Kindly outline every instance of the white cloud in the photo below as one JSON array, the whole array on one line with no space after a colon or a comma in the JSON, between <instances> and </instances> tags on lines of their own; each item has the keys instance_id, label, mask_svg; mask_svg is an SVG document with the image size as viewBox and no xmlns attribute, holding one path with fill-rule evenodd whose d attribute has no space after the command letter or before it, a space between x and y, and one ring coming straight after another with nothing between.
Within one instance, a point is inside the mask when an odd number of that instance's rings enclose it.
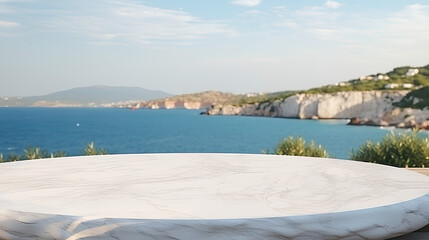
<instances>
[{"instance_id":1,"label":"white cloud","mask_svg":"<svg viewBox=\"0 0 429 240\"><path fill-rule=\"evenodd\" d=\"M9 14L16 13L17 11L16 6L13 5L17 3L28 2L32 0L0 0L0 13L5 14Z\"/></svg>"},{"instance_id":2,"label":"white cloud","mask_svg":"<svg viewBox=\"0 0 429 240\"><path fill-rule=\"evenodd\" d=\"M85 35L91 38L96 42L101 41L104 45L106 41L122 43L136 42L141 44L162 43L170 43L179 44L188 43L193 40L206 38L211 35L224 35L233 36L238 34L229 28L224 23L217 21L208 21L194 16L187 12L180 10L171 10L147 6L133 1L109 2L99 1L95 9L87 9L83 11L58 12L53 18L49 19L45 22L45 26L53 30Z\"/></svg>"},{"instance_id":3,"label":"white cloud","mask_svg":"<svg viewBox=\"0 0 429 240\"><path fill-rule=\"evenodd\" d=\"M422 43L429 41L429 24L423 24L429 22L429 5L412 4L406 7L401 11L391 16L379 24L381 27L379 34L386 42L395 43L403 45L407 45L412 46L418 42Z\"/></svg>"},{"instance_id":4,"label":"white cloud","mask_svg":"<svg viewBox=\"0 0 429 240\"><path fill-rule=\"evenodd\" d=\"M312 29L308 29L307 32L320 39L325 40L337 40L338 32L337 30L325 28L314 28Z\"/></svg>"},{"instance_id":5,"label":"white cloud","mask_svg":"<svg viewBox=\"0 0 429 240\"><path fill-rule=\"evenodd\" d=\"M408 6L407 5L406 10L411 10L415 11L427 9L429 7L424 5L418 4L413 4Z\"/></svg>"},{"instance_id":6,"label":"white cloud","mask_svg":"<svg viewBox=\"0 0 429 240\"><path fill-rule=\"evenodd\" d=\"M344 4L341 4L341 3L330 0L329 0L325 2L324 5L325 7L330 8L331 8L335 9L340 7Z\"/></svg>"},{"instance_id":7,"label":"white cloud","mask_svg":"<svg viewBox=\"0 0 429 240\"><path fill-rule=\"evenodd\" d=\"M6 21L0 21L0 27L14 27L19 26L19 23Z\"/></svg>"},{"instance_id":8,"label":"white cloud","mask_svg":"<svg viewBox=\"0 0 429 240\"><path fill-rule=\"evenodd\" d=\"M232 1L231 3L237 5L248 7L254 7L259 5L260 3L261 5L262 0L234 0L236 1Z\"/></svg>"},{"instance_id":9,"label":"white cloud","mask_svg":"<svg viewBox=\"0 0 429 240\"><path fill-rule=\"evenodd\" d=\"M262 12L258 10L254 9L246 11L239 15L242 16L257 16L262 14Z\"/></svg>"},{"instance_id":10,"label":"white cloud","mask_svg":"<svg viewBox=\"0 0 429 240\"><path fill-rule=\"evenodd\" d=\"M294 21L290 19L284 19L278 22L275 22L274 25L282 27L292 28L293 29L299 26L298 25L295 21Z\"/></svg>"},{"instance_id":11,"label":"white cloud","mask_svg":"<svg viewBox=\"0 0 429 240\"><path fill-rule=\"evenodd\" d=\"M305 33L312 37L323 40L347 44L357 44L368 47L383 46L383 49L414 49L418 46L425 46L429 39L429 25L424 23L429 22L429 5L413 4L405 7L401 10L397 12L380 12L380 14L368 13L357 13L352 16L339 13L333 14L318 8L307 8L297 12L291 20L300 24L297 30Z\"/></svg>"}]
</instances>

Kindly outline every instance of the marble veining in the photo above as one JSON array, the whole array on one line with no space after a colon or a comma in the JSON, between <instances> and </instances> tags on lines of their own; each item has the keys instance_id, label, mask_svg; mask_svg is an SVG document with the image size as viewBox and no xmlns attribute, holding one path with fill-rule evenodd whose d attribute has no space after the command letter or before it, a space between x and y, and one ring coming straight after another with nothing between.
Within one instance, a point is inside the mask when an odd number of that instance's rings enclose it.
<instances>
[{"instance_id":1,"label":"marble veining","mask_svg":"<svg viewBox=\"0 0 429 240\"><path fill-rule=\"evenodd\" d=\"M116 155L85 157L75 157L6 163L0 165L2 180L0 184L0 239L384 239L409 233L429 223L429 177L402 169L366 163L342 160L284 156L233 154L143 154L139 155Z\"/></svg>"}]
</instances>

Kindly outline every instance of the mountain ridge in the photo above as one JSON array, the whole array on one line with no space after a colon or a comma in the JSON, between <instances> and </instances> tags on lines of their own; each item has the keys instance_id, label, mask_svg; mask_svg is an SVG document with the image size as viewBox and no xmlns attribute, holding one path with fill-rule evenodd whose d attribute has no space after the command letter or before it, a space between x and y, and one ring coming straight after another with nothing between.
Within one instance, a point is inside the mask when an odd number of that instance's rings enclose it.
<instances>
[{"instance_id":1,"label":"mountain ridge","mask_svg":"<svg viewBox=\"0 0 429 240\"><path fill-rule=\"evenodd\" d=\"M19 106L20 107L42 106L53 107L75 107L98 106L103 106L115 102L122 102L136 100L149 100L173 96L172 94L159 90L150 90L139 87L109 86L103 85L95 85L97 86L83 87L78 87L66 90L54 92L46 95L25 97L0 97L0 106L7 107Z\"/></svg>"}]
</instances>

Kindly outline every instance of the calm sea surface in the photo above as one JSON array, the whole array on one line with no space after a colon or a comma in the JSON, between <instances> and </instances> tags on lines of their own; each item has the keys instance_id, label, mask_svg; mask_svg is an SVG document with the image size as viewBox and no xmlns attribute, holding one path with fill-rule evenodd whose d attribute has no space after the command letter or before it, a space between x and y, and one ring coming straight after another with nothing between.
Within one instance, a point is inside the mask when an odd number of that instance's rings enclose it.
<instances>
[{"instance_id":1,"label":"calm sea surface","mask_svg":"<svg viewBox=\"0 0 429 240\"><path fill-rule=\"evenodd\" d=\"M93 140L96 146L105 148L109 153L165 153L180 152L249 153L260 153L265 149L273 149L280 139L287 136L302 136L308 141L312 139L324 146L334 157L347 159L352 148L356 148L368 139L379 140L389 131L375 127L347 126L346 121L328 120L322 121L256 117L224 116L208 116L200 115L198 110L143 110L131 111L127 109L93 108L0 108L0 153L7 155L11 153L22 153L22 149L32 146L40 147L49 151L65 150L68 155L81 155L85 146Z\"/></svg>"}]
</instances>

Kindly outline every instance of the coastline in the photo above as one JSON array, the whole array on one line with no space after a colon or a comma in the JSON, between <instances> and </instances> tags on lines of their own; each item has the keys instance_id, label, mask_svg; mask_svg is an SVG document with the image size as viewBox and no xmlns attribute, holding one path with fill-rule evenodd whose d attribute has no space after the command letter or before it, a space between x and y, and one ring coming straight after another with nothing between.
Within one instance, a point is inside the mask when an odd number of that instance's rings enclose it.
<instances>
[{"instance_id":1,"label":"coastline","mask_svg":"<svg viewBox=\"0 0 429 240\"><path fill-rule=\"evenodd\" d=\"M255 103L239 105L214 105L201 114L212 115L232 115L255 116L276 117L302 119L346 119L350 121L348 125L358 125L384 127L429 129L429 109L423 109L401 108L394 106L394 103L399 102L409 91L352 91L350 92L342 92L322 94L297 94L281 100L276 100L271 102Z\"/></svg>"}]
</instances>

